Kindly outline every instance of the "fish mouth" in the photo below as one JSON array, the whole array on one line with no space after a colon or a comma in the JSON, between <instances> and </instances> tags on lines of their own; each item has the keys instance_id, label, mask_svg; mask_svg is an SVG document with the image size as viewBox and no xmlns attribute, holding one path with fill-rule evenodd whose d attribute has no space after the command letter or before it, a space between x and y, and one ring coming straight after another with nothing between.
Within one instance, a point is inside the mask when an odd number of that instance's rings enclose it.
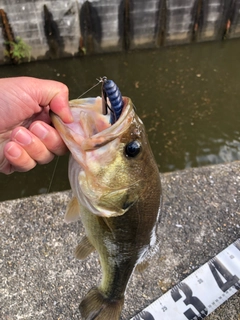
<instances>
[{"instance_id":1,"label":"fish mouth","mask_svg":"<svg viewBox=\"0 0 240 320\"><path fill-rule=\"evenodd\" d=\"M72 145L78 144L82 151L90 151L98 148L117 138L130 127L134 114L133 105L130 98L126 97L123 97L124 105L119 119L112 126L109 121L109 115L104 115L102 112L102 98L99 97L95 98L78 99L69 101L70 108L74 121L69 124L64 123L59 116L52 111L49 113L53 124L72 153Z\"/></svg>"},{"instance_id":2,"label":"fish mouth","mask_svg":"<svg viewBox=\"0 0 240 320\"><path fill-rule=\"evenodd\" d=\"M96 98L90 98L73 100L69 102L71 112L74 120L73 123L64 123L59 116L52 112L51 115L52 122L70 151L72 155L69 164L69 180L74 193L84 207L89 209L93 213L99 216L109 217L122 215L133 205L134 199L130 199L127 195L129 188L129 184L127 180L119 186L113 187L115 184L114 176L119 174L112 169L110 169L112 164L120 161L122 146L121 138L129 129L133 122L136 115L131 99L127 97L123 97L124 103L121 114L117 121L111 125L109 115L104 115L102 107L102 98L98 97ZM108 177L112 170L113 174L111 178Z\"/></svg>"}]
</instances>

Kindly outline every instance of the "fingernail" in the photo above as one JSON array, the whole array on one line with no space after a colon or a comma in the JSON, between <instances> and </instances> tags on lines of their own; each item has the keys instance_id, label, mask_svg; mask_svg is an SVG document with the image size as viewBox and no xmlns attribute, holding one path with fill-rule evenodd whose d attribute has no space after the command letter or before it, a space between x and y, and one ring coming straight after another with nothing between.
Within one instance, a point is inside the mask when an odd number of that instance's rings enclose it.
<instances>
[{"instance_id":1,"label":"fingernail","mask_svg":"<svg viewBox=\"0 0 240 320\"><path fill-rule=\"evenodd\" d=\"M19 158L22 152L21 149L11 145L12 146L6 147L5 153L6 151L11 157L15 158Z\"/></svg>"},{"instance_id":2,"label":"fingernail","mask_svg":"<svg viewBox=\"0 0 240 320\"><path fill-rule=\"evenodd\" d=\"M19 144L24 145L28 145L32 142L32 138L30 134L27 132L21 129L19 129L15 134L13 138L15 138L13 139L19 143Z\"/></svg>"},{"instance_id":3,"label":"fingernail","mask_svg":"<svg viewBox=\"0 0 240 320\"><path fill-rule=\"evenodd\" d=\"M73 115L68 111L65 110L59 114L62 120L66 123L72 123L74 120Z\"/></svg>"},{"instance_id":4,"label":"fingernail","mask_svg":"<svg viewBox=\"0 0 240 320\"><path fill-rule=\"evenodd\" d=\"M38 138L43 139L47 136L48 132L48 131L44 126L39 123L34 124L31 128L31 132L37 136Z\"/></svg>"}]
</instances>

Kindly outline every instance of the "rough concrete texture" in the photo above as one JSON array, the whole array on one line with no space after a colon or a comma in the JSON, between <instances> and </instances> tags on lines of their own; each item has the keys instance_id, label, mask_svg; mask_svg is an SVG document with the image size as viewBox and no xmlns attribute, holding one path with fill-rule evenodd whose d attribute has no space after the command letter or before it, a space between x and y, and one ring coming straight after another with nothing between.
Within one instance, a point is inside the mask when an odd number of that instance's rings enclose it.
<instances>
[{"instance_id":1,"label":"rough concrete texture","mask_svg":"<svg viewBox=\"0 0 240 320\"><path fill-rule=\"evenodd\" d=\"M52 194L4 202L0 203L1 226L1 319L7 320L20 319L38 319L71 320L80 319L78 306L81 299L91 287L100 281L101 275L97 254L92 254L84 263L73 258L73 251L84 233L81 222L67 225L63 222L63 216L71 191ZM124 309L122 315L122 319L129 319L139 311L156 299L164 292L183 279L238 238L240 233L240 209L239 205L240 187L240 162L234 162L229 164L192 169L162 175L162 181L164 196L162 218L158 231L161 246L148 269L142 274L135 273L131 279L127 289ZM240 320L240 296L239 292L208 317L209 320Z\"/></svg>"}]
</instances>

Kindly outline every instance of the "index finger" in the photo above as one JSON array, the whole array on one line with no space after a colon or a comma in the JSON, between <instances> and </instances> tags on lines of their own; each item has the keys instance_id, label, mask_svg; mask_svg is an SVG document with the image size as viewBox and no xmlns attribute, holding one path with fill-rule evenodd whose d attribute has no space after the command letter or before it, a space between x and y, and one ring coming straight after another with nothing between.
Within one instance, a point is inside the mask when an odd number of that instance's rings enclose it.
<instances>
[{"instance_id":1,"label":"index finger","mask_svg":"<svg viewBox=\"0 0 240 320\"><path fill-rule=\"evenodd\" d=\"M73 117L70 110L69 106L68 97L68 89L64 84L65 88L62 89L65 91L58 92L52 99L49 104L50 109L60 117L65 123L69 123L73 122Z\"/></svg>"},{"instance_id":2,"label":"index finger","mask_svg":"<svg viewBox=\"0 0 240 320\"><path fill-rule=\"evenodd\" d=\"M39 79L35 78L31 78L31 85L29 89L30 91L34 90L36 94L38 104L43 107L49 106L51 110L59 116L63 121L67 123L72 123L73 119L69 106L69 92L68 87L64 84L60 82L51 80ZM24 80L28 81L30 79L27 77L23 77L22 85L24 84Z\"/></svg>"}]
</instances>

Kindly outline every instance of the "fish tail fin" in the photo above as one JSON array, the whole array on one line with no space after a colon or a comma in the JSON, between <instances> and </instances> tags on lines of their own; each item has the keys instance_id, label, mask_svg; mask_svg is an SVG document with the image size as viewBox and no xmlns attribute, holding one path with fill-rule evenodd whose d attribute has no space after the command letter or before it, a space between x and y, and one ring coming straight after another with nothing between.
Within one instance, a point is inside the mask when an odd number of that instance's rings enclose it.
<instances>
[{"instance_id":1,"label":"fish tail fin","mask_svg":"<svg viewBox=\"0 0 240 320\"><path fill-rule=\"evenodd\" d=\"M124 298L123 298L119 300L112 300L108 298L107 298L100 292L98 288L95 287L90 290L81 302L79 307L81 314L83 320L105 320L109 319L114 320L119 320L122 309L123 308Z\"/></svg>"}]
</instances>

